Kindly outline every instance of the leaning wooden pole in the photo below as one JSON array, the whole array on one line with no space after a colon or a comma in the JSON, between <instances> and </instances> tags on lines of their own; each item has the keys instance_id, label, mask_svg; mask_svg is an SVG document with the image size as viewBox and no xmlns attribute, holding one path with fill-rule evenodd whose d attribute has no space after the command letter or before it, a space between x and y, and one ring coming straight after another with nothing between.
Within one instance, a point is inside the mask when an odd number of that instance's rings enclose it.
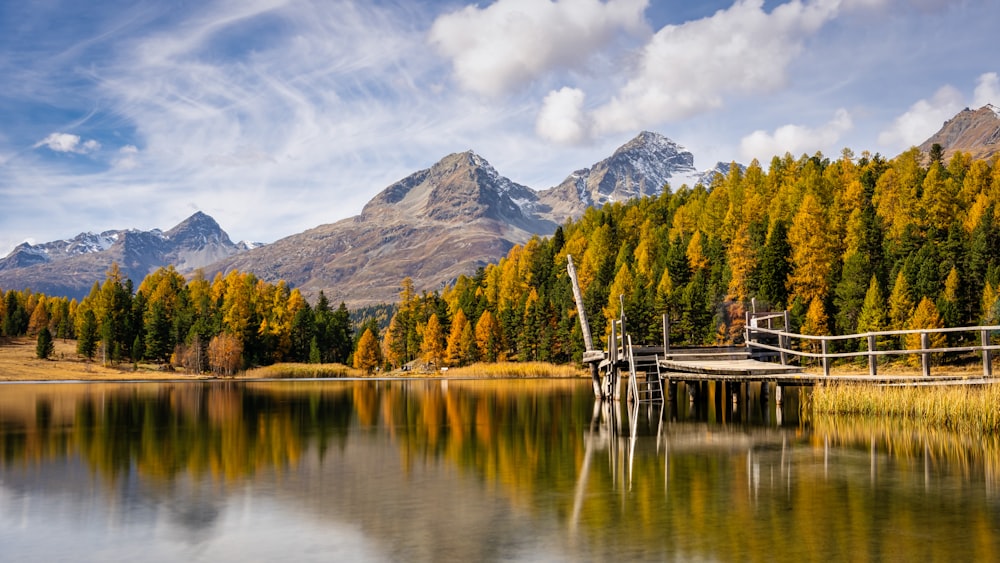
<instances>
[{"instance_id":1,"label":"leaning wooden pole","mask_svg":"<svg viewBox=\"0 0 1000 563\"><path fill-rule=\"evenodd\" d=\"M574 298L576 303L586 350L588 353L595 350L589 324L587 320L583 299L573 261L571 256L567 254L567 270L570 277ZM595 396L597 399L602 397L598 364L594 361L589 362Z\"/></svg>"}]
</instances>

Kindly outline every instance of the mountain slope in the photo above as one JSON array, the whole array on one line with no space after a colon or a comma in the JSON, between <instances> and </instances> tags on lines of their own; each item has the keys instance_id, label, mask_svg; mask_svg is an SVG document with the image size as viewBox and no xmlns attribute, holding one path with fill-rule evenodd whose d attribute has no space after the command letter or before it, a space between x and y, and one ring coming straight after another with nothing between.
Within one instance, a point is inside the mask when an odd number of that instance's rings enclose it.
<instances>
[{"instance_id":1,"label":"mountain slope","mask_svg":"<svg viewBox=\"0 0 1000 563\"><path fill-rule=\"evenodd\" d=\"M79 298L87 293L95 281L101 281L113 263L118 263L123 273L137 283L157 268L172 264L181 272L187 272L243 251L244 247L233 243L213 218L201 212L198 212L166 232L155 229L151 231L126 230L108 231L99 234L83 233L71 239L35 245L23 243L0 261L0 288L27 288L48 294Z\"/></svg>"},{"instance_id":2,"label":"mountain slope","mask_svg":"<svg viewBox=\"0 0 1000 563\"><path fill-rule=\"evenodd\" d=\"M985 159L1000 151L1000 108L988 104L977 110L964 109L951 119L945 122L940 130L919 146L920 150L926 153L930 151L933 144L940 144L943 149L946 158L958 151L969 153L974 159Z\"/></svg>"},{"instance_id":3,"label":"mountain slope","mask_svg":"<svg viewBox=\"0 0 1000 563\"><path fill-rule=\"evenodd\" d=\"M428 169L417 172L387 187L367 204L359 216L324 225L287 237L267 246L220 261L207 270L208 274L233 270L250 271L267 280L284 279L310 296L323 289L330 298L354 306L396 300L398 283L406 276L412 277L417 289L435 289L463 274L467 274L505 255L513 245L523 243L536 233L551 234L557 225L536 215L538 196L534 191L499 175L486 160L472 152L449 155Z\"/></svg>"},{"instance_id":4,"label":"mountain slope","mask_svg":"<svg viewBox=\"0 0 1000 563\"><path fill-rule=\"evenodd\" d=\"M614 152L610 157L595 164L591 167L575 171L560 184L540 194L540 202L549 209L546 215L556 223L562 223L568 218L578 218L589 206L601 206L608 202L623 201L638 197L659 195L668 181L676 188L685 183L693 186L702 175L694 168L694 156L682 146L659 134L645 131Z\"/></svg>"},{"instance_id":5,"label":"mountain slope","mask_svg":"<svg viewBox=\"0 0 1000 563\"><path fill-rule=\"evenodd\" d=\"M207 276L236 269L250 272L267 281L284 280L313 298L321 289L332 299L353 306L396 301L400 281L409 275L418 291L438 289L462 274L472 275L477 268L499 260L516 244L526 243L533 235L550 236L558 225L581 216L590 206L660 194L667 182L676 187L710 181L716 172L728 170L727 164L699 173L694 167L692 154L663 135L644 131L600 162L571 174L561 185L539 192L503 177L486 160L471 151L449 155L426 170L418 171L391 185L370 200L358 216L308 230L259 248L235 245L209 216L198 213L167 232L110 231L96 235L87 232L71 240L35 245L22 245L0 262L0 288L30 288L50 294L80 296L96 281L101 279L114 260L136 283L157 267L173 264L183 273L203 266Z\"/></svg>"}]
</instances>

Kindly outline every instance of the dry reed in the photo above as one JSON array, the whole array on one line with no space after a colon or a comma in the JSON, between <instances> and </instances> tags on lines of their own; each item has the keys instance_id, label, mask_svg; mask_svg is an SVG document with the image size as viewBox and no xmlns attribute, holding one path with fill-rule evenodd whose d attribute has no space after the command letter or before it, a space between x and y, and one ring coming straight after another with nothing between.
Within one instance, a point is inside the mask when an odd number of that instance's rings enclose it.
<instances>
[{"instance_id":1,"label":"dry reed","mask_svg":"<svg viewBox=\"0 0 1000 563\"><path fill-rule=\"evenodd\" d=\"M1000 431L1000 384L949 386L890 387L871 385L845 384L816 386L812 394L812 409L817 414L844 414L868 416L884 416L923 421L928 424L961 432L976 432L991 433Z\"/></svg>"},{"instance_id":2,"label":"dry reed","mask_svg":"<svg viewBox=\"0 0 1000 563\"><path fill-rule=\"evenodd\" d=\"M338 363L317 364L305 363L280 363L248 370L240 377L251 379L284 379L307 378L353 378L366 376L364 372Z\"/></svg>"}]
</instances>

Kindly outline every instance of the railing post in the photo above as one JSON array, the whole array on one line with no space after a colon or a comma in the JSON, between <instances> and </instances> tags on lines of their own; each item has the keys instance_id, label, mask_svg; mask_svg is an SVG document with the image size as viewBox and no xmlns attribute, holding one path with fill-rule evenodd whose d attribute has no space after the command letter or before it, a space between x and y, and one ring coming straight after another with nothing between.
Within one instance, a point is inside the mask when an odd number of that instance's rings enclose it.
<instances>
[{"instance_id":1,"label":"railing post","mask_svg":"<svg viewBox=\"0 0 1000 563\"><path fill-rule=\"evenodd\" d=\"M827 355L828 347L828 342L826 339L822 339L821 342L822 364L824 376L829 376L830 372L829 359Z\"/></svg>"},{"instance_id":2,"label":"railing post","mask_svg":"<svg viewBox=\"0 0 1000 563\"><path fill-rule=\"evenodd\" d=\"M780 351L780 360L782 365L787 365L786 343L788 338L783 331L778 335L778 344Z\"/></svg>"},{"instance_id":3,"label":"railing post","mask_svg":"<svg viewBox=\"0 0 1000 563\"><path fill-rule=\"evenodd\" d=\"M870 333L867 338L868 342L868 349L869 353L868 355L869 371L871 376L877 375L877 357L874 353L876 348L876 336Z\"/></svg>"},{"instance_id":4,"label":"railing post","mask_svg":"<svg viewBox=\"0 0 1000 563\"><path fill-rule=\"evenodd\" d=\"M613 320L611 326L611 336L609 344L609 359L612 366L617 365L618 357L617 325L617 321Z\"/></svg>"},{"instance_id":5,"label":"railing post","mask_svg":"<svg viewBox=\"0 0 1000 563\"><path fill-rule=\"evenodd\" d=\"M921 352L922 360L922 370L925 377L930 375L930 352ZM929 334L925 331L920 332L921 349L926 350L929 348Z\"/></svg>"},{"instance_id":6,"label":"railing post","mask_svg":"<svg viewBox=\"0 0 1000 563\"><path fill-rule=\"evenodd\" d=\"M990 344L989 330L983 329L981 332L981 343L983 348L982 352L983 362L983 373L984 377L988 378L992 377L992 357L991 350L987 348Z\"/></svg>"},{"instance_id":7,"label":"railing post","mask_svg":"<svg viewBox=\"0 0 1000 563\"><path fill-rule=\"evenodd\" d=\"M669 333L670 327L669 318L667 313L665 313L662 318L663 330L663 343L664 353L665 359L670 353L670 340Z\"/></svg>"}]
</instances>

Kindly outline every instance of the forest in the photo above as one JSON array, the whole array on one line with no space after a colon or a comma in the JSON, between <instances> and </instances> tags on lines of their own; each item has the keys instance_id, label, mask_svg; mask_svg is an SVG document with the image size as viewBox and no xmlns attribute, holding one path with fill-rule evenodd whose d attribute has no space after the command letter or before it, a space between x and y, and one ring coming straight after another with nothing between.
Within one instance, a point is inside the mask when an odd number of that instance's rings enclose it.
<instances>
[{"instance_id":1,"label":"forest","mask_svg":"<svg viewBox=\"0 0 1000 563\"><path fill-rule=\"evenodd\" d=\"M1000 157L978 161L961 152L945 160L938 146L927 155L914 148L890 160L864 152L859 158L846 148L835 162L821 155L774 157L766 170L755 160L744 171L735 166L706 185L665 187L661 196L590 208L579 220L566 222L551 237L537 237L512 249L506 257L435 292L418 292L409 278L401 281L399 300L382 319L355 320L343 304L335 311L322 293L312 305L284 282L267 283L248 273L232 272L209 281L198 275L189 280L168 267L147 276L136 289L114 266L81 302L8 289L0 302L0 331L6 336L50 334L58 338L76 338L80 355L112 363L143 360L229 374L248 367L279 362L341 362L363 369L459 366L478 362L535 361L566 363L580 360L584 348L566 268L568 255L576 262L590 324L599 340L604 338L608 320L624 314L630 333L640 340L659 342L661 314L670 317L671 342L691 345L741 342L746 310L790 310L793 330L806 334L845 334L894 329L994 325L1000 318L1000 261L997 254L1000 189Z\"/></svg>"}]
</instances>

